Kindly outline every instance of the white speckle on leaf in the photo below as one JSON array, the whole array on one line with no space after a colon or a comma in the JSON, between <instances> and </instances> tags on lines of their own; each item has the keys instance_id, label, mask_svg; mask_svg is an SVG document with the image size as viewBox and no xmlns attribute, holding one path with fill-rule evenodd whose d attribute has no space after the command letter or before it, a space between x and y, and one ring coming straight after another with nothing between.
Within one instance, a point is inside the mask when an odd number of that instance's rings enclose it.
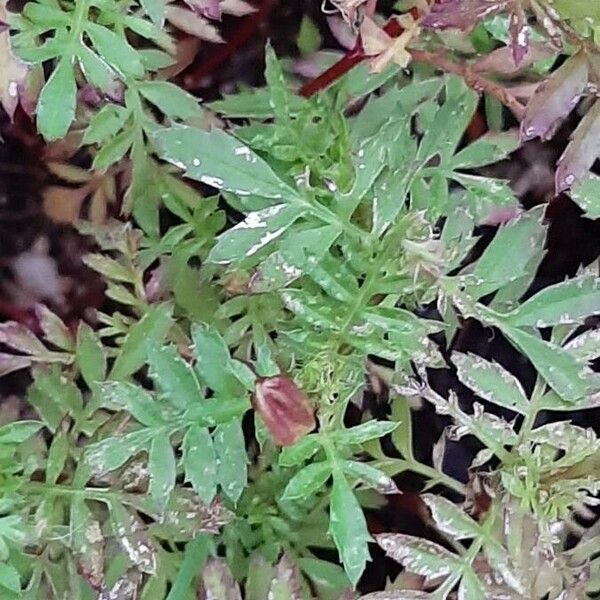
<instances>
[{"instance_id":1,"label":"white speckle on leaf","mask_svg":"<svg viewBox=\"0 0 600 600\"><path fill-rule=\"evenodd\" d=\"M220 178L212 176L204 175L200 177L201 182L207 185L220 189L224 186L224 181Z\"/></svg>"},{"instance_id":2,"label":"white speckle on leaf","mask_svg":"<svg viewBox=\"0 0 600 600\"><path fill-rule=\"evenodd\" d=\"M286 228L280 228L274 231L265 233L256 244L251 247L245 254L247 257L252 255L262 248L267 244L281 235Z\"/></svg>"}]
</instances>

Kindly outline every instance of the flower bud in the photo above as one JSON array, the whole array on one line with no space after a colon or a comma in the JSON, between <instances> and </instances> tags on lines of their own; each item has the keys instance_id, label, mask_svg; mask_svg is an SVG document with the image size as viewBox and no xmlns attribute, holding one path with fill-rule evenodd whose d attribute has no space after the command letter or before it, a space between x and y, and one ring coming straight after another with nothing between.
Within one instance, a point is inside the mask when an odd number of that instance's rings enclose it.
<instances>
[{"instance_id":1,"label":"flower bud","mask_svg":"<svg viewBox=\"0 0 600 600\"><path fill-rule=\"evenodd\" d=\"M262 419L276 444L280 446L289 446L294 444L312 430L316 425L312 407L307 397L287 375L279 375L273 377L258 379L256 385L254 399L254 407Z\"/></svg>"}]
</instances>

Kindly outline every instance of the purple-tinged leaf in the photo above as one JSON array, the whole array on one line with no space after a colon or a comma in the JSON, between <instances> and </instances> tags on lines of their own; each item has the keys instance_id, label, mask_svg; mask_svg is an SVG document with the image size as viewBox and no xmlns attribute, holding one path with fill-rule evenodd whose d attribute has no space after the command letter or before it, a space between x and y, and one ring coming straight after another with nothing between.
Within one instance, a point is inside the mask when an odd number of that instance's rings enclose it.
<instances>
[{"instance_id":1,"label":"purple-tinged leaf","mask_svg":"<svg viewBox=\"0 0 600 600\"><path fill-rule=\"evenodd\" d=\"M28 368L32 365L32 361L30 357L26 356L20 356L3 353L0 353L0 377L21 369Z\"/></svg>"},{"instance_id":2,"label":"purple-tinged leaf","mask_svg":"<svg viewBox=\"0 0 600 600\"><path fill-rule=\"evenodd\" d=\"M47 354L47 349L29 329L17 322L11 321L0 324L0 343L10 347L18 351L31 355L37 356Z\"/></svg>"},{"instance_id":3,"label":"purple-tinged leaf","mask_svg":"<svg viewBox=\"0 0 600 600\"><path fill-rule=\"evenodd\" d=\"M201 16L214 20L220 20L222 15L221 4L220 0L185 0L185 3L193 10Z\"/></svg>"},{"instance_id":4,"label":"purple-tinged leaf","mask_svg":"<svg viewBox=\"0 0 600 600\"><path fill-rule=\"evenodd\" d=\"M550 78L539 86L527 106L525 116L521 124L521 135L524 141L539 137L544 140L550 139L560 123L575 107L588 81L588 62L586 56L580 52L570 58L550 76Z\"/></svg>"},{"instance_id":5,"label":"purple-tinged leaf","mask_svg":"<svg viewBox=\"0 0 600 600\"><path fill-rule=\"evenodd\" d=\"M577 183L586 179L589 171L595 161L600 155L600 102L597 101L582 119L574 133L572 139L567 148L559 160L555 176L555 186L557 195Z\"/></svg>"},{"instance_id":6,"label":"purple-tinged leaf","mask_svg":"<svg viewBox=\"0 0 600 600\"><path fill-rule=\"evenodd\" d=\"M546 44L542 43L529 43L527 48L521 59L520 64L515 64L515 61L511 59L513 56L513 49L509 46L504 46L484 55L473 63L472 67L474 71L482 73L493 73L501 75L513 75L529 67L536 62L542 60L547 59L556 54L555 50Z\"/></svg>"},{"instance_id":7,"label":"purple-tinged leaf","mask_svg":"<svg viewBox=\"0 0 600 600\"><path fill-rule=\"evenodd\" d=\"M522 6L518 3L510 16L509 28L510 38L510 44L515 65L519 66L523 60L528 51L529 43L529 27L527 23L527 18Z\"/></svg>"},{"instance_id":8,"label":"purple-tinged leaf","mask_svg":"<svg viewBox=\"0 0 600 600\"><path fill-rule=\"evenodd\" d=\"M455 28L465 30L469 30L484 18L497 13L505 9L510 4L510 0L440 0L438 3L434 4L429 14L422 22L423 26L434 29L446 29Z\"/></svg>"},{"instance_id":9,"label":"purple-tinged leaf","mask_svg":"<svg viewBox=\"0 0 600 600\"><path fill-rule=\"evenodd\" d=\"M423 591L406 589L408 590L395 591L391 590L387 591L374 592L361 597L357 600L433 600L434 596L433 595Z\"/></svg>"},{"instance_id":10,"label":"purple-tinged leaf","mask_svg":"<svg viewBox=\"0 0 600 600\"><path fill-rule=\"evenodd\" d=\"M285 552L276 568L275 575L271 583L268 598L287 600L303 600L300 584L300 575L297 567Z\"/></svg>"},{"instance_id":11,"label":"purple-tinged leaf","mask_svg":"<svg viewBox=\"0 0 600 600\"><path fill-rule=\"evenodd\" d=\"M207 563L202 574L203 589L198 597L202 600L241 600L242 597L238 585L235 581L227 564L222 559L214 558L210 558Z\"/></svg>"}]
</instances>

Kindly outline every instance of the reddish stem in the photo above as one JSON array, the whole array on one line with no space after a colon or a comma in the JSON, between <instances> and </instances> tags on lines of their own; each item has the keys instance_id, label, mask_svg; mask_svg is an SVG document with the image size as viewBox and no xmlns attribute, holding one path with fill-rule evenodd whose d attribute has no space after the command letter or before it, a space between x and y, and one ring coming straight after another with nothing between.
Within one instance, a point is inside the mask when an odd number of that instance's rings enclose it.
<instances>
[{"instance_id":1,"label":"reddish stem","mask_svg":"<svg viewBox=\"0 0 600 600\"><path fill-rule=\"evenodd\" d=\"M247 16L241 24L235 31L233 37L224 44L218 47L213 54L199 64L198 68L190 72L186 75L187 87L191 89L199 86L203 79L215 72L218 68L229 60L240 47L244 46L268 16L270 12L277 2L277 0L262 0L257 11Z\"/></svg>"},{"instance_id":2,"label":"reddish stem","mask_svg":"<svg viewBox=\"0 0 600 600\"><path fill-rule=\"evenodd\" d=\"M325 89L349 71L355 66L367 58L363 48L362 41L359 36L355 45L348 53L323 73L303 86L298 93L307 99L316 93ZM396 19L392 19L384 26L383 30L392 37L397 37L402 33L403 29ZM414 19L417 15L415 9L411 9Z\"/></svg>"}]
</instances>

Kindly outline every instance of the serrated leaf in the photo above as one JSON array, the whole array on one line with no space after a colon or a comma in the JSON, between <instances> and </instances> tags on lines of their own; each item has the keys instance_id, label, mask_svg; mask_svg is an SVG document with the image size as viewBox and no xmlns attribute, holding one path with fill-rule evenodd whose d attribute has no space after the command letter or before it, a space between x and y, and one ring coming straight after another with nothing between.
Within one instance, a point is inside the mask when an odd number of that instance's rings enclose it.
<instances>
[{"instance_id":1,"label":"serrated leaf","mask_svg":"<svg viewBox=\"0 0 600 600\"><path fill-rule=\"evenodd\" d=\"M216 600L243 600L239 588L226 564L222 559L214 558L210 558L207 563L202 573L203 590L207 599Z\"/></svg>"},{"instance_id":2,"label":"serrated leaf","mask_svg":"<svg viewBox=\"0 0 600 600\"><path fill-rule=\"evenodd\" d=\"M542 328L557 325L582 323L587 317L600 313L600 280L595 276L581 276L545 288L526 301L506 316L511 324L518 327L535 327Z\"/></svg>"},{"instance_id":3,"label":"serrated leaf","mask_svg":"<svg viewBox=\"0 0 600 600\"><path fill-rule=\"evenodd\" d=\"M574 403L584 398L593 389L592 372L564 349L554 344L522 330L509 326L503 326L499 325L503 332L530 360L544 379L565 401Z\"/></svg>"},{"instance_id":4,"label":"serrated leaf","mask_svg":"<svg viewBox=\"0 0 600 600\"><path fill-rule=\"evenodd\" d=\"M21 352L35 356L43 356L49 353L37 337L26 327L14 321L10 321L0 324L0 343Z\"/></svg>"},{"instance_id":5,"label":"serrated leaf","mask_svg":"<svg viewBox=\"0 0 600 600\"><path fill-rule=\"evenodd\" d=\"M107 256L99 254L88 254L83 257L83 261L87 266L109 279L117 281L121 281L132 284L135 276L129 268L123 265L116 260Z\"/></svg>"},{"instance_id":6,"label":"serrated leaf","mask_svg":"<svg viewBox=\"0 0 600 600\"><path fill-rule=\"evenodd\" d=\"M76 361L83 378L90 388L93 382L103 380L106 375L106 353L98 337L91 328L91 327L82 321L79 326L77 334Z\"/></svg>"},{"instance_id":7,"label":"serrated leaf","mask_svg":"<svg viewBox=\"0 0 600 600\"><path fill-rule=\"evenodd\" d=\"M148 350L148 364L150 368L149 373L164 396L175 406L183 410L203 398L200 386L193 369L180 355L175 346L151 346Z\"/></svg>"},{"instance_id":8,"label":"serrated leaf","mask_svg":"<svg viewBox=\"0 0 600 600\"><path fill-rule=\"evenodd\" d=\"M190 127L176 126L158 131L153 135L160 157L184 170L186 176L216 188L225 190L242 195L253 195L274 199L296 197L295 191L279 179L268 164L244 144L222 130L216 129L206 132Z\"/></svg>"},{"instance_id":9,"label":"serrated leaf","mask_svg":"<svg viewBox=\"0 0 600 600\"><path fill-rule=\"evenodd\" d=\"M389 557L403 565L408 571L425 577L429 581L457 572L461 569L461 561L454 555L444 548L435 543L425 539L403 534L381 534L375 536L376 541Z\"/></svg>"},{"instance_id":10,"label":"serrated leaf","mask_svg":"<svg viewBox=\"0 0 600 600\"><path fill-rule=\"evenodd\" d=\"M65 137L75 116L77 88L70 56L65 56L60 60L41 91L37 107L37 129L47 141L59 140Z\"/></svg>"},{"instance_id":11,"label":"serrated leaf","mask_svg":"<svg viewBox=\"0 0 600 600\"><path fill-rule=\"evenodd\" d=\"M174 119L185 119L197 116L201 113L198 99L191 95L175 84L165 81L154 80L142 82L138 85L138 89L144 97L166 115Z\"/></svg>"},{"instance_id":12,"label":"serrated leaf","mask_svg":"<svg viewBox=\"0 0 600 600\"><path fill-rule=\"evenodd\" d=\"M583 362L588 362L600 356L600 329L593 329L585 332L573 338L564 345L565 349L579 360Z\"/></svg>"},{"instance_id":13,"label":"serrated leaf","mask_svg":"<svg viewBox=\"0 0 600 600\"><path fill-rule=\"evenodd\" d=\"M235 419L228 423L217 426L213 435L214 448L218 459L217 480L223 492L232 502L236 503L241 495L247 483L247 457L243 432L240 419Z\"/></svg>"},{"instance_id":14,"label":"serrated leaf","mask_svg":"<svg viewBox=\"0 0 600 600\"><path fill-rule=\"evenodd\" d=\"M590 173L587 177L576 183L569 194L571 198L584 212L584 216L589 219L600 219L600 177Z\"/></svg>"},{"instance_id":15,"label":"serrated leaf","mask_svg":"<svg viewBox=\"0 0 600 600\"><path fill-rule=\"evenodd\" d=\"M217 458L214 448L212 439L207 429L193 424L185 434L182 445L183 453L183 463L186 480L190 482L194 490L206 505L210 504L216 494L217 480Z\"/></svg>"},{"instance_id":16,"label":"serrated leaf","mask_svg":"<svg viewBox=\"0 0 600 600\"><path fill-rule=\"evenodd\" d=\"M125 379L142 367L146 360L148 347L152 345L160 345L171 327L171 308L166 305L159 305L149 309L139 322L134 324L130 329L120 349L110 374L111 379Z\"/></svg>"},{"instance_id":17,"label":"serrated leaf","mask_svg":"<svg viewBox=\"0 0 600 600\"><path fill-rule=\"evenodd\" d=\"M121 437L115 437L107 438L99 442L93 443L86 447L85 457L86 461L94 473L106 473L115 470L142 451L147 449L152 439L156 435L156 431L152 429L144 429L128 433Z\"/></svg>"},{"instance_id":18,"label":"serrated leaf","mask_svg":"<svg viewBox=\"0 0 600 600\"><path fill-rule=\"evenodd\" d=\"M229 366L231 359L228 347L219 333L216 329L206 324L195 324L192 328L193 351L196 359L195 369L201 381L215 392L226 394L239 388L239 384L230 371Z\"/></svg>"},{"instance_id":19,"label":"serrated leaf","mask_svg":"<svg viewBox=\"0 0 600 600\"><path fill-rule=\"evenodd\" d=\"M329 531L335 543L346 573L351 582L355 586L361 576L370 557L367 543L372 540L367 528L365 517L359 504L345 478L342 473L334 473L333 485L330 502L330 518Z\"/></svg>"},{"instance_id":20,"label":"serrated leaf","mask_svg":"<svg viewBox=\"0 0 600 600\"><path fill-rule=\"evenodd\" d=\"M62 320L54 313L43 304L38 304L35 310L37 318L46 340L59 348L71 352L75 349L75 341L71 333Z\"/></svg>"},{"instance_id":21,"label":"serrated leaf","mask_svg":"<svg viewBox=\"0 0 600 600\"><path fill-rule=\"evenodd\" d=\"M439 495L428 494L424 494L422 498L429 508L436 525L440 530L454 539L467 539L477 537L482 534L482 530L478 524L460 508L453 503Z\"/></svg>"},{"instance_id":22,"label":"serrated leaf","mask_svg":"<svg viewBox=\"0 0 600 600\"><path fill-rule=\"evenodd\" d=\"M299 440L296 444L283 448L279 456L279 463L281 466L288 467L297 465L311 458L321 447L319 440L317 435L308 435Z\"/></svg>"},{"instance_id":23,"label":"serrated leaf","mask_svg":"<svg viewBox=\"0 0 600 600\"><path fill-rule=\"evenodd\" d=\"M251 213L240 223L218 236L217 242L210 252L207 261L219 264L226 264L252 256L280 237L303 214L304 210L302 206L290 204L279 204Z\"/></svg>"},{"instance_id":24,"label":"serrated leaf","mask_svg":"<svg viewBox=\"0 0 600 600\"><path fill-rule=\"evenodd\" d=\"M85 25L85 28L95 48L107 63L113 67L116 71L125 76L131 76L142 77L144 74L144 68L140 58L136 50L127 42L125 38L118 35L106 27L87 21Z\"/></svg>"},{"instance_id":25,"label":"serrated leaf","mask_svg":"<svg viewBox=\"0 0 600 600\"><path fill-rule=\"evenodd\" d=\"M134 128L126 128L116 135L111 139L103 144L94 157L93 168L98 171L104 171L114 164L121 160L128 152L134 142L136 133Z\"/></svg>"},{"instance_id":26,"label":"serrated leaf","mask_svg":"<svg viewBox=\"0 0 600 600\"><path fill-rule=\"evenodd\" d=\"M588 62L584 52L580 52L572 56L555 71L551 75L548 80L539 86L527 105L526 112L521 125L521 135L524 140L529 140L539 136L542 140L550 139L560 123L575 107L588 81Z\"/></svg>"},{"instance_id":27,"label":"serrated leaf","mask_svg":"<svg viewBox=\"0 0 600 600\"><path fill-rule=\"evenodd\" d=\"M362 424L336 433L336 442L343 444L360 444L378 438L382 437L392 432L398 425L398 423L385 421L372 420Z\"/></svg>"},{"instance_id":28,"label":"serrated leaf","mask_svg":"<svg viewBox=\"0 0 600 600\"><path fill-rule=\"evenodd\" d=\"M275 574L270 586L267 598L270 600L303 600L300 583L300 574L298 568L286 552L284 553L275 569Z\"/></svg>"},{"instance_id":29,"label":"serrated leaf","mask_svg":"<svg viewBox=\"0 0 600 600\"><path fill-rule=\"evenodd\" d=\"M48 452L48 456L46 466L45 482L50 485L54 485L58 479L64 468L65 463L69 453L70 442L64 431L60 431L54 436Z\"/></svg>"},{"instance_id":30,"label":"serrated leaf","mask_svg":"<svg viewBox=\"0 0 600 600\"><path fill-rule=\"evenodd\" d=\"M151 18L153 22L162 27L163 25L166 12L166 8L167 0L141 0L141 4L145 11L147 15Z\"/></svg>"},{"instance_id":31,"label":"serrated leaf","mask_svg":"<svg viewBox=\"0 0 600 600\"><path fill-rule=\"evenodd\" d=\"M542 223L543 209L537 208L518 217L500 228L491 242L478 261L473 271L473 276L476 281L473 292L478 298L491 292L522 276L531 259L538 251L539 246L543 243L545 235L545 229Z\"/></svg>"},{"instance_id":32,"label":"serrated leaf","mask_svg":"<svg viewBox=\"0 0 600 600\"><path fill-rule=\"evenodd\" d=\"M529 404L521 383L515 377L496 362L490 362L477 355L453 352L451 361L455 364L460 381L475 392L478 396L497 405L505 407L523 414L528 414Z\"/></svg>"},{"instance_id":33,"label":"serrated leaf","mask_svg":"<svg viewBox=\"0 0 600 600\"><path fill-rule=\"evenodd\" d=\"M268 89L254 89L249 91L242 91L234 95L224 95L224 98L207 104L208 108L227 117L238 118L268 119L274 117L274 110L270 103L272 97ZM306 100L296 95L291 95L288 101L288 108L290 112L290 117L295 116L306 104Z\"/></svg>"},{"instance_id":34,"label":"serrated leaf","mask_svg":"<svg viewBox=\"0 0 600 600\"><path fill-rule=\"evenodd\" d=\"M139 422L148 427L157 427L165 424L165 420L161 411L160 405L156 401L148 392L138 385L126 382L117 381L103 382L96 385L96 393L100 395L103 403L108 407L114 410L126 410Z\"/></svg>"},{"instance_id":35,"label":"serrated leaf","mask_svg":"<svg viewBox=\"0 0 600 600\"><path fill-rule=\"evenodd\" d=\"M22 420L0 426L0 444L15 444L20 443L28 439L43 427L43 423L39 421Z\"/></svg>"},{"instance_id":36,"label":"serrated leaf","mask_svg":"<svg viewBox=\"0 0 600 600\"><path fill-rule=\"evenodd\" d=\"M596 101L578 125L567 148L558 162L555 174L555 191L559 194L575 184L586 181L586 177L592 177L589 172L595 161L600 155L600 146L598 141L600 137L600 102Z\"/></svg>"},{"instance_id":37,"label":"serrated leaf","mask_svg":"<svg viewBox=\"0 0 600 600\"><path fill-rule=\"evenodd\" d=\"M520 145L518 133L514 130L503 132L491 132L481 137L453 156L450 160L448 164L452 169L466 168L470 169L483 166L497 162L504 159L517 149Z\"/></svg>"},{"instance_id":38,"label":"serrated leaf","mask_svg":"<svg viewBox=\"0 0 600 600\"><path fill-rule=\"evenodd\" d=\"M400 493L394 481L387 475L380 470L366 463L355 461L343 461L343 469L346 474L357 479L378 492L382 494L391 494Z\"/></svg>"},{"instance_id":39,"label":"serrated leaf","mask_svg":"<svg viewBox=\"0 0 600 600\"><path fill-rule=\"evenodd\" d=\"M176 463L173 449L168 434L162 433L153 437L150 446L148 458L148 468L150 477L149 490L150 496L157 501L160 507L164 509L175 486L176 472Z\"/></svg>"},{"instance_id":40,"label":"serrated leaf","mask_svg":"<svg viewBox=\"0 0 600 600\"><path fill-rule=\"evenodd\" d=\"M310 464L302 468L288 483L282 495L282 500L294 500L301 501L311 497L320 490L331 475L331 465L327 462L320 462L318 463Z\"/></svg>"}]
</instances>

